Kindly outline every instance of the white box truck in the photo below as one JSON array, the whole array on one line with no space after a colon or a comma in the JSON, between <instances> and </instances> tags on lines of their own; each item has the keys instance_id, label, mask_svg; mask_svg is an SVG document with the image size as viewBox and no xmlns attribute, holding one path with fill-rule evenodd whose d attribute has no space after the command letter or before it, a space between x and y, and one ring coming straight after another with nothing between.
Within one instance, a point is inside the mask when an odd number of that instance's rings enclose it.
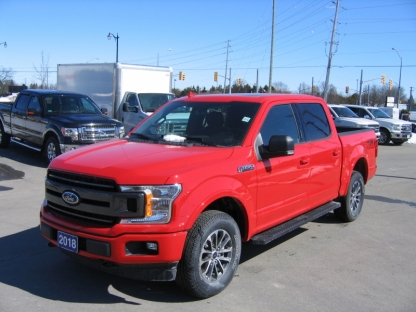
<instances>
[{"instance_id":1,"label":"white box truck","mask_svg":"<svg viewBox=\"0 0 416 312\"><path fill-rule=\"evenodd\" d=\"M123 122L127 133L128 132L157 108L175 97L172 91L172 68L168 67L126 64L118 63L81 63L77 64L57 64L57 89L76 92L88 95L100 108L106 108L109 116Z\"/></svg>"}]
</instances>

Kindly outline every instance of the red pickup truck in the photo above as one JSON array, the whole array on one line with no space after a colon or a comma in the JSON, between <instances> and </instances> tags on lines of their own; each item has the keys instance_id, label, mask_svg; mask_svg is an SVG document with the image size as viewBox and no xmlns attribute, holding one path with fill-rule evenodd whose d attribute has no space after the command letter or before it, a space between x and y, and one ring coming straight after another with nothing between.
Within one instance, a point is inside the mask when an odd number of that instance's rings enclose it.
<instances>
[{"instance_id":1,"label":"red pickup truck","mask_svg":"<svg viewBox=\"0 0 416 312\"><path fill-rule=\"evenodd\" d=\"M218 294L231 282L239 264L242 242L265 244L308 222L332 211L346 222L354 221L359 215L363 205L365 184L375 175L378 144L373 129L344 129L339 134L326 104L321 98L294 94L282 95L270 94L190 95L167 103L146 119L124 138L111 140L65 153L54 159L48 167L45 189L45 199L40 210L40 230L51 246L58 246L64 253L98 269L139 280L165 281L175 280L184 291L199 298L206 298Z\"/></svg>"}]
</instances>

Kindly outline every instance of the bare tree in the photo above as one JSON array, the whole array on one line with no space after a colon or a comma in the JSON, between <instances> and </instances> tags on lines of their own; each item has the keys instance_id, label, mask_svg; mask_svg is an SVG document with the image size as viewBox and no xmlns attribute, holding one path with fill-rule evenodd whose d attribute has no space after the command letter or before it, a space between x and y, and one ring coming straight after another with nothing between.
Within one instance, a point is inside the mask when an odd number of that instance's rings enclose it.
<instances>
[{"instance_id":1,"label":"bare tree","mask_svg":"<svg viewBox=\"0 0 416 312\"><path fill-rule=\"evenodd\" d=\"M40 88L45 89L43 88L48 88L48 79L49 74L48 70L49 56L45 57L47 58L45 60L44 53L42 50L41 57L41 63L39 69L34 65L33 65L36 72L35 79L39 80L41 85L40 84Z\"/></svg>"},{"instance_id":2,"label":"bare tree","mask_svg":"<svg viewBox=\"0 0 416 312\"><path fill-rule=\"evenodd\" d=\"M11 68L7 69L3 67L0 67L0 94L6 94L7 92L7 88L9 85L13 85L13 79L12 81L13 72Z\"/></svg>"},{"instance_id":3,"label":"bare tree","mask_svg":"<svg viewBox=\"0 0 416 312\"><path fill-rule=\"evenodd\" d=\"M272 86L275 90L276 93L291 93L287 85L284 83L280 81L278 82L274 82Z\"/></svg>"}]
</instances>

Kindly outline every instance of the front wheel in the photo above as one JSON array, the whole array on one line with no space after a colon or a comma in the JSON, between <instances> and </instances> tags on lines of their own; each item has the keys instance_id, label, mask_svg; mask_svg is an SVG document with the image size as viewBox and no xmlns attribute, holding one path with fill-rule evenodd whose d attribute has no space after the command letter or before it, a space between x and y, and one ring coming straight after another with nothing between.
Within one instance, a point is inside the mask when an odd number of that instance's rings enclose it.
<instances>
[{"instance_id":1,"label":"front wheel","mask_svg":"<svg viewBox=\"0 0 416 312\"><path fill-rule=\"evenodd\" d=\"M4 128L2 123L0 121L0 147L3 148L7 148L10 142L10 135L6 133L5 134Z\"/></svg>"},{"instance_id":2,"label":"front wheel","mask_svg":"<svg viewBox=\"0 0 416 312\"><path fill-rule=\"evenodd\" d=\"M61 154L60 148L57 139L54 137L49 137L47 140L45 147L45 159L46 159L49 164L53 159Z\"/></svg>"},{"instance_id":3,"label":"front wheel","mask_svg":"<svg viewBox=\"0 0 416 312\"><path fill-rule=\"evenodd\" d=\"M353 171L350 182L347 195L340 198L341 207L333 211L341 219L346 222L351 222L357 219L362 209L364 199L365 187L364 181L362 175L358 171Z\"/></svg>"},{"instance_id":4,"label":"front wheel","mask_svg":"<svg viewBox=\"0 0 416 312\"><path fill-rule=\"evenodd\" d=\"M391 138L391 135L389 131L385 129L381 129L380 133L379 144L382 145L386 145L390 142Z\"/></svg>"},{"instance_id":5,"label":"front wheel","mask_svg":"<svg viewBox=\"0 0 416 312\"><path fill-rule=\"evenodd\" d=\"M226 288L231 281L237 269L239 263L241 251L241 236L238 226L232 217L225 213L213 210L201 214L188 234L182 258L178 266L176 282L184 291L193 296L200 298L207 298L216 295Z\"/></svg>"}]
</instances>

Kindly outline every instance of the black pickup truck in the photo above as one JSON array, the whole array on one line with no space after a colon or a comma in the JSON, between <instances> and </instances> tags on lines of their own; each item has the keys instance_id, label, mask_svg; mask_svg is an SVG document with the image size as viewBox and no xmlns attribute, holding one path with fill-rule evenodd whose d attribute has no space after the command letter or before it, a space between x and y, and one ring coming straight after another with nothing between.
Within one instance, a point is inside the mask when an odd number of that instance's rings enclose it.
<instances>
[{"instance_id":1,"label":"black pickup truck","mask_svg":"<svg viewBox=\"0 0 416 312\"><path fill-rule=\"evenodd\" d=\"M121 122L106 116L106 109L100 109L88 96L71 92L52 90L28 89L20 92L13 104L0 103L0 147L4 148L8 146L11 141L42 152L48 162L60 154L86 145L124 136L124 127Z\"/></svg>"}]
</instances>

